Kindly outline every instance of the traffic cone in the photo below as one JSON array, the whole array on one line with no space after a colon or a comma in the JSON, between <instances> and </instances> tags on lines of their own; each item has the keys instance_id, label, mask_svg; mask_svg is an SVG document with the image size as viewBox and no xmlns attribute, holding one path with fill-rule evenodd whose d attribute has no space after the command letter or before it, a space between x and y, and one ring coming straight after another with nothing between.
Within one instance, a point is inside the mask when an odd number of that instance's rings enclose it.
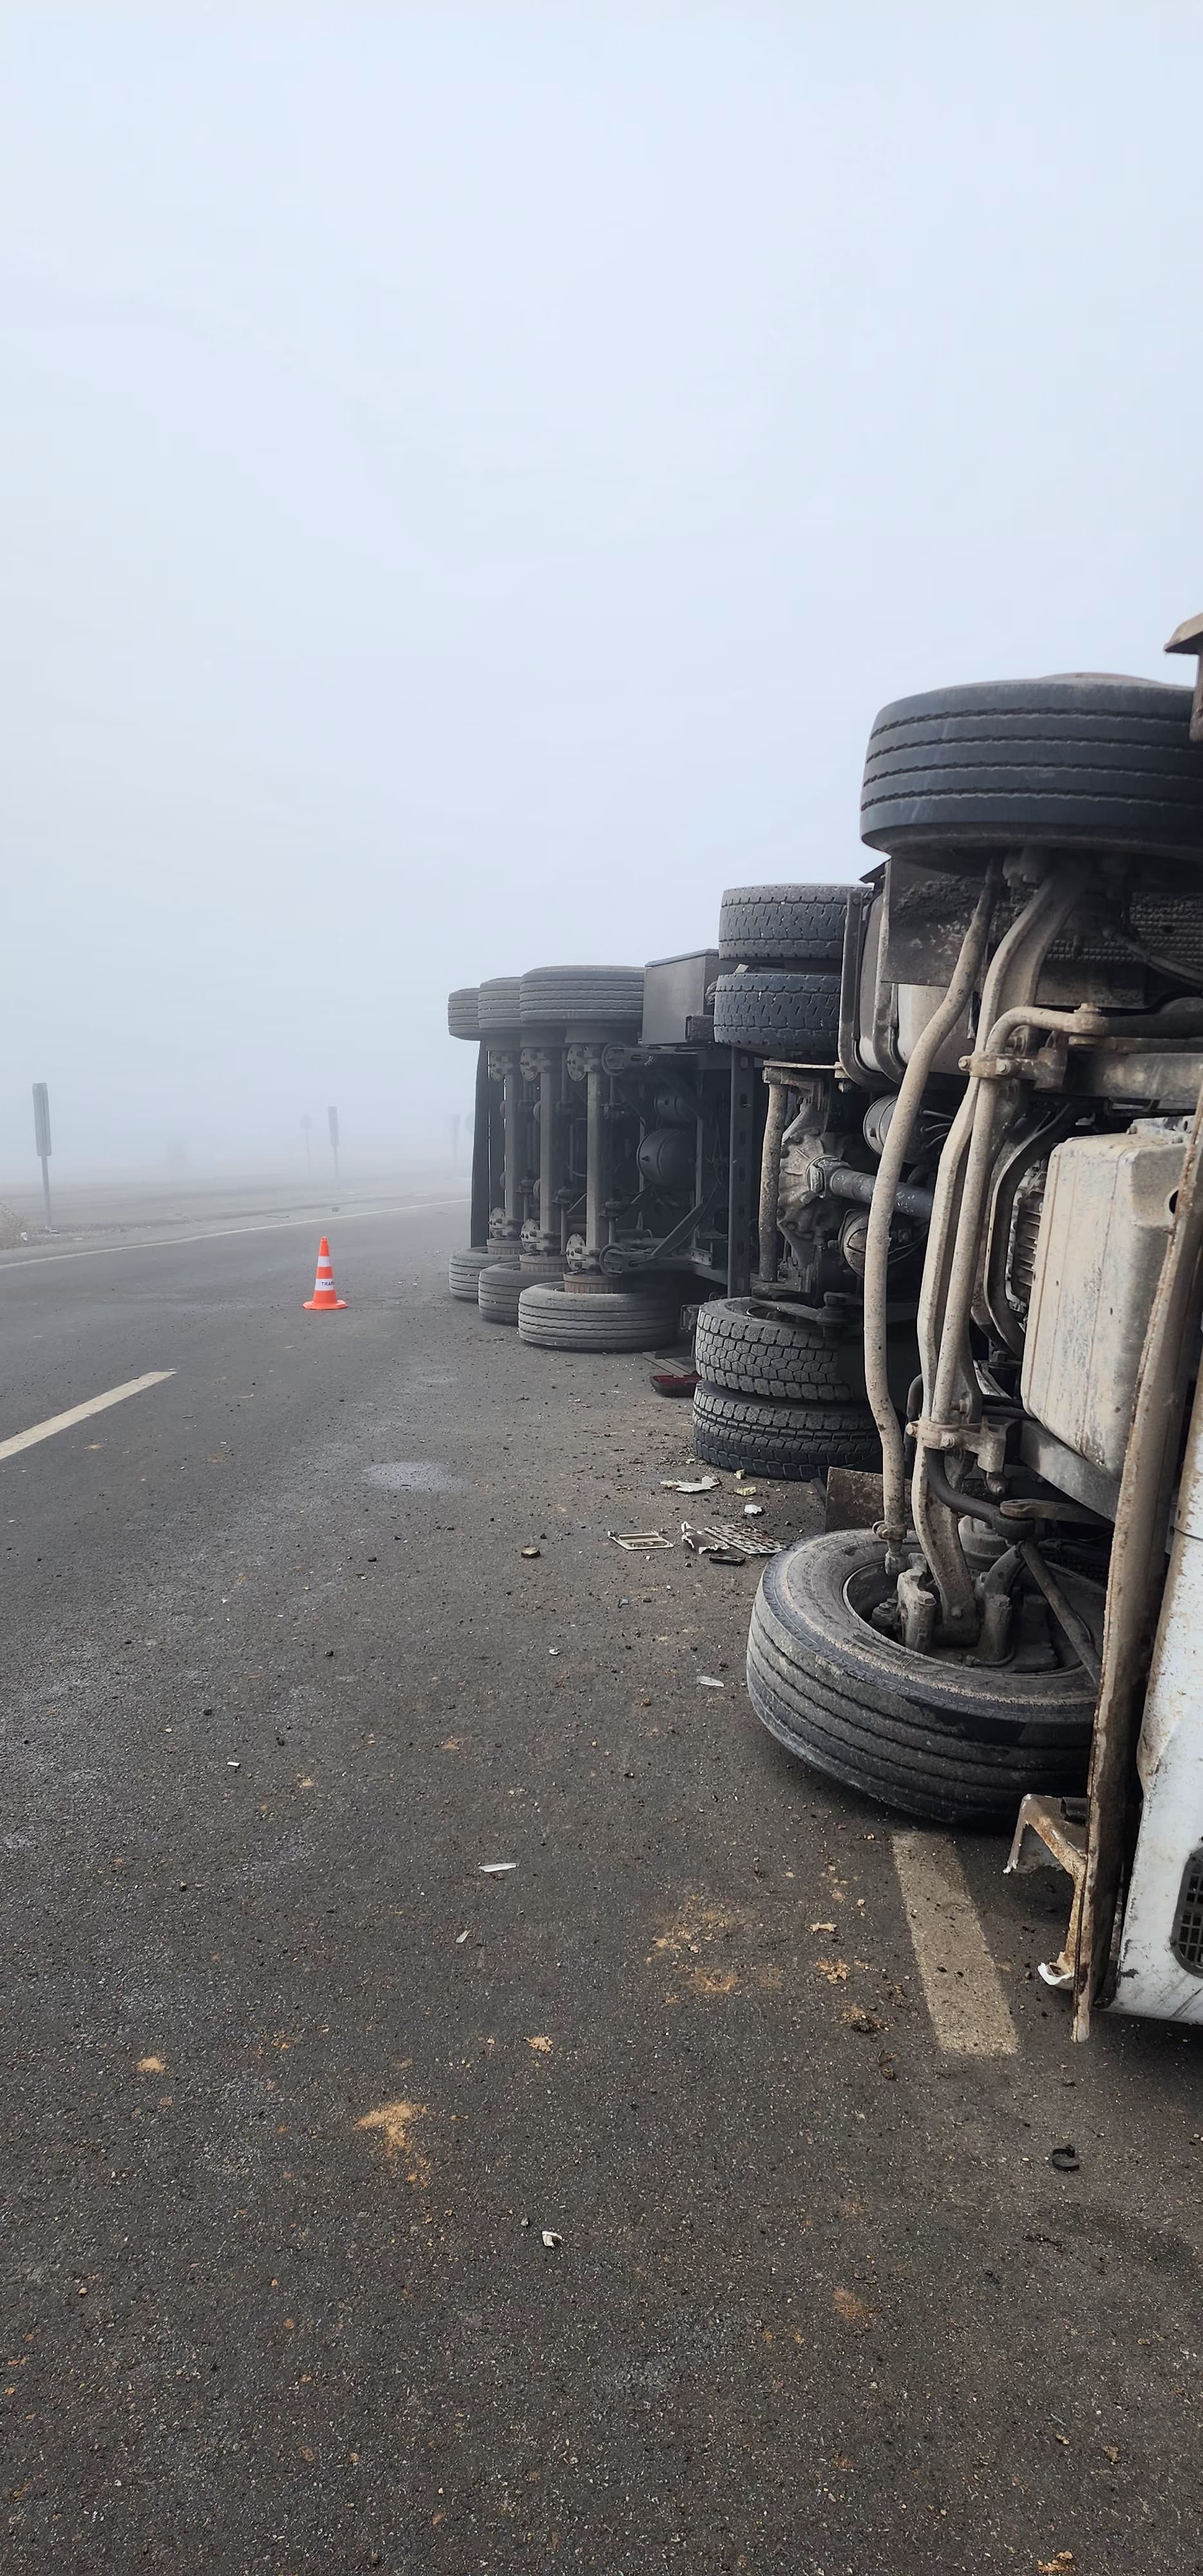
<instances>
[{"instance_id":1,"label":"traffic cone","mask_svg":"<svg viewBox=\"0 0 1203 2576\"><path fill-rule=\"evenodd\" d=\"M332 1311L345 1308L348 1303L337 1295L334 1281L332 1259L327 1238L323 1236L320 1242L313 1298L304 1302L305 1311Z\"/></svg>"}]
</instances>

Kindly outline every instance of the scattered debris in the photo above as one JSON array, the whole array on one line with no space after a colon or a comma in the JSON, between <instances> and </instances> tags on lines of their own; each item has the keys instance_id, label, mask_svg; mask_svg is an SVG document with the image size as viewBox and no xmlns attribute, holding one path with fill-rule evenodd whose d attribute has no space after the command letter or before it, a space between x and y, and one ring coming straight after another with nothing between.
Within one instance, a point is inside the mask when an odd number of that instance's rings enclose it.
<instances>
[{"instance_id":1,"label":"scattered debris","mask_svg":"<svg viewBox=\"0 0 1203 2576\"><path fill-rule=\"evenodd\" d=\"M699 1382L696 1373L658 1372L652 1374L651 1382L654 1389L659 1395L666 1397L692 1397Z\"/></svg>"},{"instance_id":2,"label":"scattered debris","mask_svg":"<svg viewBox=\"0 0 1203 2576\"><path fill-rule=\"evenodd\" d=\"M528 2037L526 2045L533 2051L540 2054L549 2055L553 2050L553 2043L550 2037L545 2034Z\"/></svg>"},{"instance_id":3,"label":"scattered debris","mask_svg":"<svg viewBox=\"0 0 1203 2576\"><path fill-rule=\"evenodd\" d=\"M518 1865L515 1861L506 1861L479 1865L479 1873L489 1875L499 1875L515 1871Z\"/></svg>"},{"instance_id":4,"label":"scattered debris","mask_svg":"<svg viewBox=\"0 0 1203 2576\"><path fill-rule=\"evenodd\" d=\"M716 1677L705 1674L698 1674L696 1678L699 1686L714 1690L724 1690L726 1686L722 1680Z\"/></svg>"},{"instance_id":5,"label":"scattered debris","mask_svg":"<svg viewBox=\"0 0 1203 2576\"><path fill-rule=\"evenodd\" d=\"M720 1479L713 1475L707 1475L699 1479L668 1478L660 1480L662 1489L678 1491L685 1494L697 1494L715 1489L720 1483Z\"/></svg>"},{"instance_id":6,"label":"scattered debris","mask_svg":"<svg viewBox=\"0 0 1203 2576\"><path fill-rule=\"evenodd\" d=\"M864 2035L879 2035L887 2026L883 2021L875 2017L861 2006L852 2006L845 2010L842 2016L844 2023L853 2030Z\"/></svg>"},{"instance_id":7,"label":"scattered debris","mask_svg":"<svg viewBox=\"0 0 1203 2576\"><path fill-rule=\"evenodd\" d=\"M227 1768L233 1771L238 1771L241 1767L239 1758L227 1757Z\"/></svg>"},{"instance_id":8,"label":"scattered debris","mask_svg":"<svg viewBox=\"0 0 1203 2576\"><path fill-rule=\"evenodd\" d=\"M1080 2160L1074 2145L1068 2142L1054 2148L1050 2153L1049 2161L1053 2168L1059 2172L1072 2173L1080 2170Z\"/></svg>"},{"instance_id":9,"label":"scattered debris","mask_svg":"<svg viewBox=\"0 0 1203 2576\"><path fill-rule=\"evenodd\" d=\"M683 1522L681 1526L682 1545L688 1550L723 1562L732 1557L738 1562L760 1557L770 1558L779 1552L777 1543L764 1540L747 1531L720 1524L706 1525Z\"/></svg>"},{"instance_id":10,"label":"scattered debris","mask_svg":"<svg viewBox=\"0 0 1203 2576\"><path fill-rule=\"evenodd\" d=\"M809 1927L812 1934L823 1934L834 1935L837 1929L837 1924L833 1921L815 1921Z\"/></svg>"},{"instance_id":11,"label":"scattered debris","mask_svg":"<svg viewBox=\"0 0 1203 2576\"><path fill-rule=\"evenodd\" d=\"M466 1942L469 1936L468 1928L464 1928L459 1934L455 1936L455 1945L458 1946Z\"/></svg>"},{"instance_id":12,"label":"scattered debris","mask_svg":"<svg viewBox=\"0 0 1203 2576\"><path fill-rule=\"evenodd\" d=\"M560 2232L544 2228L541 2232L542 2244L548 2250L555 2250L561 2247L563 2243L563 2238Z\"/></svg>"},{"instance_id":13,"label":"scattered debris","mask_svg":"<svg viewBox=\"0 0 1203 2576\"><path fill-rule=\"evenodd\" d=\"M746 1519L754 1519L764 1516L764 1506L757 1503L748 1502L743 1505L743 1514Z\"/></svg>"},{"instance_id":14,"label":"scattered debris","mask_svg":"<svg viewBox=\"0 0 1203 2576\"><path fill-rule=\"evenodd\" d=\"M1065 2549L1048 2561L1037 2563L1039 2576L1070 2576L1076 2565L1074 2553ZM1058 2436L1063 2442L1066 2437Z\"/></svg>"},{"instance_id":15,"label":"scattered debris","mask_svg":"<svg viewBox=\"0 0 1203 2576\"><path fill-rule=\"evenodd\" d=\"M541 1555L540 1547L533 1545L525 1547L521 1550L521 1556L525 1559L538 1559Z\"/></svg>"},{"instance_id":16,"label":"scattered debris","mask_svg":"<svg viewBox=\"0 0 1203 2576\"><path fill-rule=\"evenodd\" d=\"M427 2106L419 2102L401 2100L386 2104L362 2117L355 2124L360 2130L379 2133L388 2165L394 2165L402 2155L413 2157L405 2178L413 2185L422 2188L430 2179L430 2161L411 2147L409 2133L412 2124L426 2115Z\"/></svg>"},{"instance_id":17,"label":"scattered debris","mask_svg":"<svg viewBox=\"0 0 1203 2576\"><path fill-rule=\"evenodd\" d=\"M628 1551L646 1551L671 1549L676 1543L659 1532L629 1533L619 1533L613 1530L607 1530L606 1535L612 1542Z\"/></svg>"},{"instance_id":18,"label":"scattered debris","mask_svg":"<svg viewBox=\"0 0 1203 2576\"><path fill-rule=\"evenodd\" d=\"M830 1982L837 1983L846 1981L849 1974L848 1964L840 1959L821 1958L814 1962L816 1970Z\"/></svg>"}]
</instances>

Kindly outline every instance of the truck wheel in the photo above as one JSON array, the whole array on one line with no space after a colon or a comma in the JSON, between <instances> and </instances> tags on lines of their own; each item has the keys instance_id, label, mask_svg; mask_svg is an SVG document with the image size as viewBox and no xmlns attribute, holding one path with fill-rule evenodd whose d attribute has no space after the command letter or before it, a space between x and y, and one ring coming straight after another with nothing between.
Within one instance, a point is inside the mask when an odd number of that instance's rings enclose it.
<instances>
[{"instance_id":1,"label":"truck wheel","mask_svg":"<svg viewBox=\"0 0 1203 2576\"><path fill-rule=\"evenodd\" d=\"M793 1323L763 1309L751 1298L710 1301L699 1309L694 1346L697 1376L714 1388L739 1395L803 1405L829 1402L864 1407L866 1400L862 1342L859 1337L838 1339L800 1321Z\"/></svg>"},{"instance_id":2,"label":"truck wheel","mask_svg":"<svg viewBox=\"0 0 1203 2576\"><path fill-rule=\"evenodd\" d=\"M673 1341L677 1334L683 1289L674 1284L669 1291L645 1289L617 1290L592 1295L571 1293L554 1283L532 1285L524 1290L518 1310L519 1338L534 1345L559 1350L613 1352L655 1349Z\"/></svg>"},{"instance_id":3,"label":"truck wheel","mask_svg":"<svg viewBox=\"0 0 1203 2576\"><path fill-rule=\"evenodd\" d=\"M742 1468L771 1479L804 1482L834 1465L873 1470L880 1468L881 1450L876 1425L867 1404L841 1404L827 1401L804 1404L778 1403L735 1395L702 1382L693 1396L692 1446L695 1457L709 1465L730 1469Z\"/></svg>"},{"instance_id":4,"label":"truck wheel","mask_svg":"<svg viewBox=\"0 0 1203 2576\"><path fill-rule=\"evenodd\" d=\"M480 1033L484 1035L516 1032L520 1025L520 980L517 976L488 979L478 989L477 1007Z\"/></svg>"},{"instance_id":5,"label":"truck wheel","mask_svg":"<svg viewBox=\"0 0 1203 2576\"><path fill-rule=\"evenodd\" d=\"M758 968L720 975L716 982L714 1031L717 1044L747 1049L761 1055L828 1059L833 1056L839 1031L840 976L834 972Z\"/></svg>"},{"instance_id":6,"label":"truck wheel","mask_svg":"<svg viewBox=\"0 0 1203 2576\"><path fill-rule=\"evenodd\" d=\"M827 884L803 886L747 886L727 890L720 901L719 954L722 961L797 967L839 967L842 960L848 886Z\"/></svg>"},{"instance_id":7,"label":"truck wheel","mask_svg":"<svg viewBox=\"0 0 1203 2576\"><path fill-rule=\"evenodd\" d=\"M809 1765L905 1814L942 1824L1011 1825L1024 1793L1071 1794L1084 1787L1096 1690L1081 1664L1041 1673L920 1656L872 1629L867 1615L885 1585L882 1544L864 1531L841 1531L802 1542L781 1553L767 1566L753 1609L747 1656L747 1685L757 1716L775 1738ZM1102 1638L1102 1587L1061 1569L1059 1580L1096 1638Z\"/></svg>"},{"instance_id":8,"label":"truck wheel","mask_svg":"<svg viewBox=\"0 0 1203 2576\"><path fill-rule=\"evenodd\" d=\"M478 1285L478 1303L481 1314L488 1320L511 1325L517 1324L518 1306L523 1284L521 1272L517 1262L508 1263L495 1260L480 1271Z\"/></svg>"},{"instance_id":9,"label":"truck wheel","mask_svg":"<svg viewBox=\"0 0 1203 2576\"><path fill-rule=\"evenodd\" d=\"M478 1009L478 987L457 989L448 995L448 1030L452 1036L468 1039L479 1039L481 1031Z\"/></svg>"},{"instance_id":10,"label":"truck wheel","mask_svg":"<svg viewBox=\"0 0 1203 2576\"><path fill-rule=\"evenodd\" d=\"M524 1023L593 1023L637 1029L643 1018L643 969L605 966L566 966L533 970L521 977L521 1016Z\"/></svg>"},{"instance_id":11,"label":"truck wheel","mask_svg":"<svg viewBox=\"0 0 1203 2576\"><path fill-rule=\"evenodd\" d=\"M1036 842L1203 855L1203 763L1189 741L1190 690L1163 683L1098 675L1065 676L945 688L902 699L881 709L870 734L861 800L861 836L871 847L894 852L926 844L985 850Z\"/></svg>"},{"instance_id":12,"label":"truck wheel","mask_svg":"<svg viewBox=\"0 0 1203 2576\"><path fill-rule=\"evenodd\" d=\"M453 1297L475 1305L478 1301L478 1283L481 1274L486 1267L497 1264L496 1245L471 1247L451 1252L448 1264L448 1286Z\"/></svg>"}]
</instances>

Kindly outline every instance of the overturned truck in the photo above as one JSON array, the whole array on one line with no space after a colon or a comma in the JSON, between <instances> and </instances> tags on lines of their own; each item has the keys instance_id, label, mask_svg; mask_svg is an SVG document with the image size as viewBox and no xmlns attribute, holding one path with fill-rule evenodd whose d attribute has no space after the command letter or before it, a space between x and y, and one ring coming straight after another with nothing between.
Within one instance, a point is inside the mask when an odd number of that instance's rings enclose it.
<instances>
[{"instance_id":1,"label":"overturned truck","mask_svg":"<svg viewBox=\"0 0 1203 2576\"><path fill-rule=\"evenodd\" d=\"M1078 676L935 691L883 709L868 744L862 834L884 861L850 907L839 1052L842 1075L887 1102L863 1245L863 1362L883 1470L871 1527L831 1530L776 1557L757 1596L748 1647L748 1689L765 1726L812 1765L920 1819L1016 1827L1011 1866L1061 1865L1073 1881L1067 1942L1044 1975L1073 1992L1078 2037L1098 2005L1203 2020L1203 1603L1203 1401L1197 1393L1203 1287L1203 745L1190 691L1142 681ZM900 1274L917 1261L913 1380L900 1407L890 1348ZM934 1164L922 1194L903 1197L919 1146Z\"/></svg>"}]
</instances>

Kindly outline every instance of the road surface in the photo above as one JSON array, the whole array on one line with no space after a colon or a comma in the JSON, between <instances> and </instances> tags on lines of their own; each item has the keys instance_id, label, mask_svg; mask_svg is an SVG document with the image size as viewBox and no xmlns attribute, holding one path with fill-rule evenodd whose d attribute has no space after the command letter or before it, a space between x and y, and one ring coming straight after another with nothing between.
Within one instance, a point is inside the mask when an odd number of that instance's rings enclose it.
<instances>
[{"instance_id":1,"label":"road surface","mask_svg":"<svg viewBox=\"0 0 1203 2576\"><path fill-rule=\"evenodd\" d=\"M463 1214L439 1205L331 1223L342 1314L307 1316L317 1233L305 1225L1 1265L0 1442L128 1381L171 1371L114 1407L0 1459L5 1579L5 2486L10 2568L312 2576L372 2567L418 2576L518 2569L875 2576L1050 2568L1083 2576L1198 2571L1200 2057L1189 2037L1107 2021L1082 2052L1033 1970L1060 1942L1062 1882L1002 1883L998 1841L898 1840L891 1820L807 1776L757 1729L740 1678L753 1571L620 1553L606 1530L677 1526L689 1410L654 1397L645 1359L553 1358L446 1298L443 1267ZM809 1496L763 1488L775 1535L807 1525Z\"/></svg>"}]
</instances>

